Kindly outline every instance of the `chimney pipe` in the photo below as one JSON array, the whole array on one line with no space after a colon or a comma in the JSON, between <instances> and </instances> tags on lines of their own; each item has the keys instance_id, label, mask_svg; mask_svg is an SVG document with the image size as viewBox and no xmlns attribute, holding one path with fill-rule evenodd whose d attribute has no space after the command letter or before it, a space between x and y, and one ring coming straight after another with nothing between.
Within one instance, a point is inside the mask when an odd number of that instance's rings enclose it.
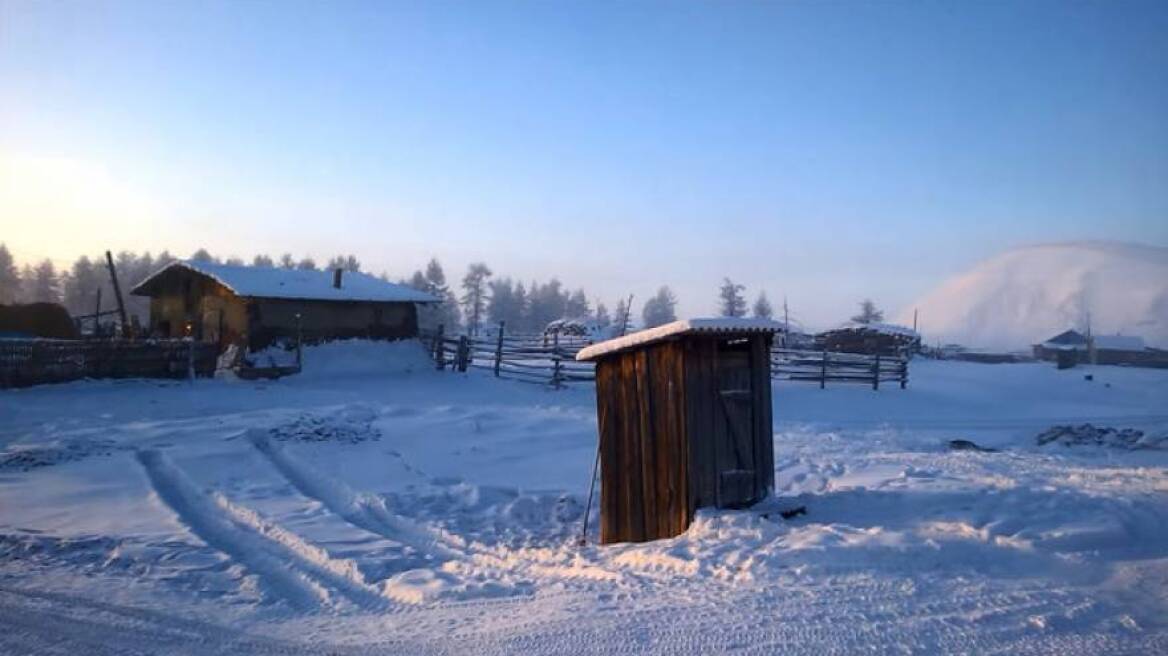
<instances>
[{"instance_id":1,"label":"chimney pipe","mask_svg":"<svg viewBox=\"0 0 1168 656\"><path fill-rule=\"evenodd\" d=\"M339 268L334 270L333 287L337 289L341 289L342 283L343 269Z\"/></svg>"}]
</instances>

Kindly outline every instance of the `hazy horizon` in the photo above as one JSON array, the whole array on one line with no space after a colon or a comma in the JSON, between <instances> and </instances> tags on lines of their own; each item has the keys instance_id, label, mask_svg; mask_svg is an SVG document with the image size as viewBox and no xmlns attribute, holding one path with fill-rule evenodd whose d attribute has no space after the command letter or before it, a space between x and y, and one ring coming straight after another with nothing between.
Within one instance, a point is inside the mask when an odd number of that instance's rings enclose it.
<instances>
[{"instance_id":1,"label":"hazy horizon","mask_svg":"<svg viewBox=\"0 0 1168 656\"><path fill-rule=\"evenodd\" d=\"M497 273L526 281L554 276L608 304L634 293L637 307L662 283L677 291L680 315L709 314L724 275L746 286L749 299L764 289L777 307L786 296L796 317L812 327L839 323L867 296L893 316L948 278L1010 248L1036 243L1099 240L1168 245L1168 13L1164 3L1030 3L1015 5L619 4L486 3L460 7L426 4L43 4L0 1L0 235L20 262L50 258L59 266L108 249L190 254L202 246L218 256L355 254L369 271L401 279L436 255L455 282L469 262L486 261Z\"/></svg>"}]
</instances>

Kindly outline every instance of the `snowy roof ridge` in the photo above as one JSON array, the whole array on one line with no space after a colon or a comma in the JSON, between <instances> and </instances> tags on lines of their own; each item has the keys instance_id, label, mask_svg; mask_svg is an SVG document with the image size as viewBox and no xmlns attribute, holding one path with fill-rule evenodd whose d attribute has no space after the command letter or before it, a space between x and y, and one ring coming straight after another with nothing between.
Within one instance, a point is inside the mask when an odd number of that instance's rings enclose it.
<instances>
[{"instance_id":1,"label":"snowy roof ridge","mask_svg":"<svg viewBox=\"0 0 1168 656\"><path fill-rule=\"evenodd\" d=\"M684 319L595 344L582 349L576 356L577 361L587 361L633 347L646 345L680 335L698 333L769 333L780 332L783 327L780 323L767 319L721 317L719 318L700 318Z\"/></svg>"},{"instance_id":2,"label":"snowy roof ridge","mask_svg":"<svg viewBox=\"0 0 1168 656\"><path fill-rule=\"evenodd\" d=\"M897 324L878 322L865 322L849 321L839 327L839 329L851 329L862 330L866 329L871 331L889 335L899 335L914 338L920 338L919 333L908 327Z\"/></svg>"},{"instance_id":3,"label":"snowy roof ridge","mask_svg":"<svg viewBox=\"0 0 1168 656\"><path fill-rule=\"evenodd\" d=\"M388 282L365 273L344 271L341 288L333 287L333 270L309 270L231 265L202 261L177 260L166 265L136 285L130 292L136 295L149 295L147 288L157 278L173 268L183 268L213 279L237 295L243 297L338 301L397 302L431 303L440 301L431 295L407 286Z\"/></svg>"}]
</instances>

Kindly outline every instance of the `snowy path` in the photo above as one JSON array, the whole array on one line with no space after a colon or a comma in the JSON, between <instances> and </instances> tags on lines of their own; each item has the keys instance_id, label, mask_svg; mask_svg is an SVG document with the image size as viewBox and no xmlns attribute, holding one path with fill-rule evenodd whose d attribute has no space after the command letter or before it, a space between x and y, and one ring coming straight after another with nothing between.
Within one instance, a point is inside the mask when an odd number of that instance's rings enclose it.
<instances>
[{"instance_id":1,"label":"snowy path","mask_svg":"<svg viewBox=\"0 0 1168 656\"><path fill-rule=\"evenodd\" d=\"M0 654L237 653L241 654L782 653L1168 653L1168 452L1034 444L1039 429L1092 417L1105 426L1167 430L1168 373L1097 368L1095 385L1045 367L921 366L909 391L776 385L776 497L750 512L702 512L688 532L676 539L640 545L576 546L595 443L594 398L585 388L553 392L483 377L422 373L250 383L211 381L180 385L80 383L0 394L0 448L11 463L0 472ZM946 441L966 437L1003 449L995 454L948 450ZM783 522L776 511L806 505L807 516Z\"/></svg>"}]
</instances>

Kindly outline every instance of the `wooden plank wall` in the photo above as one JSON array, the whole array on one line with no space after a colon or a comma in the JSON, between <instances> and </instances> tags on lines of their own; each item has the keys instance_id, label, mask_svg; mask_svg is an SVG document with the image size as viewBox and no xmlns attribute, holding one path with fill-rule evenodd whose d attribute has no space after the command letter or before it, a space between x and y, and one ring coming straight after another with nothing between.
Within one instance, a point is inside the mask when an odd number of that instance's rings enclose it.
<instances>
[{"instance_id":1,"label":"wooden plank wall","mask_svg":"<svg viewBox=\"0 0 1168 656\"><path fill-rule=\"evenodd\" d=\"M693 510L687 503L687 457L682 410L684 403L681 348L675 343L665 343L604 358L597 365L597 398L601 448L601 541L605 543L649 540L677 535L687 529Z\"/></svg>"}]
</instances>

